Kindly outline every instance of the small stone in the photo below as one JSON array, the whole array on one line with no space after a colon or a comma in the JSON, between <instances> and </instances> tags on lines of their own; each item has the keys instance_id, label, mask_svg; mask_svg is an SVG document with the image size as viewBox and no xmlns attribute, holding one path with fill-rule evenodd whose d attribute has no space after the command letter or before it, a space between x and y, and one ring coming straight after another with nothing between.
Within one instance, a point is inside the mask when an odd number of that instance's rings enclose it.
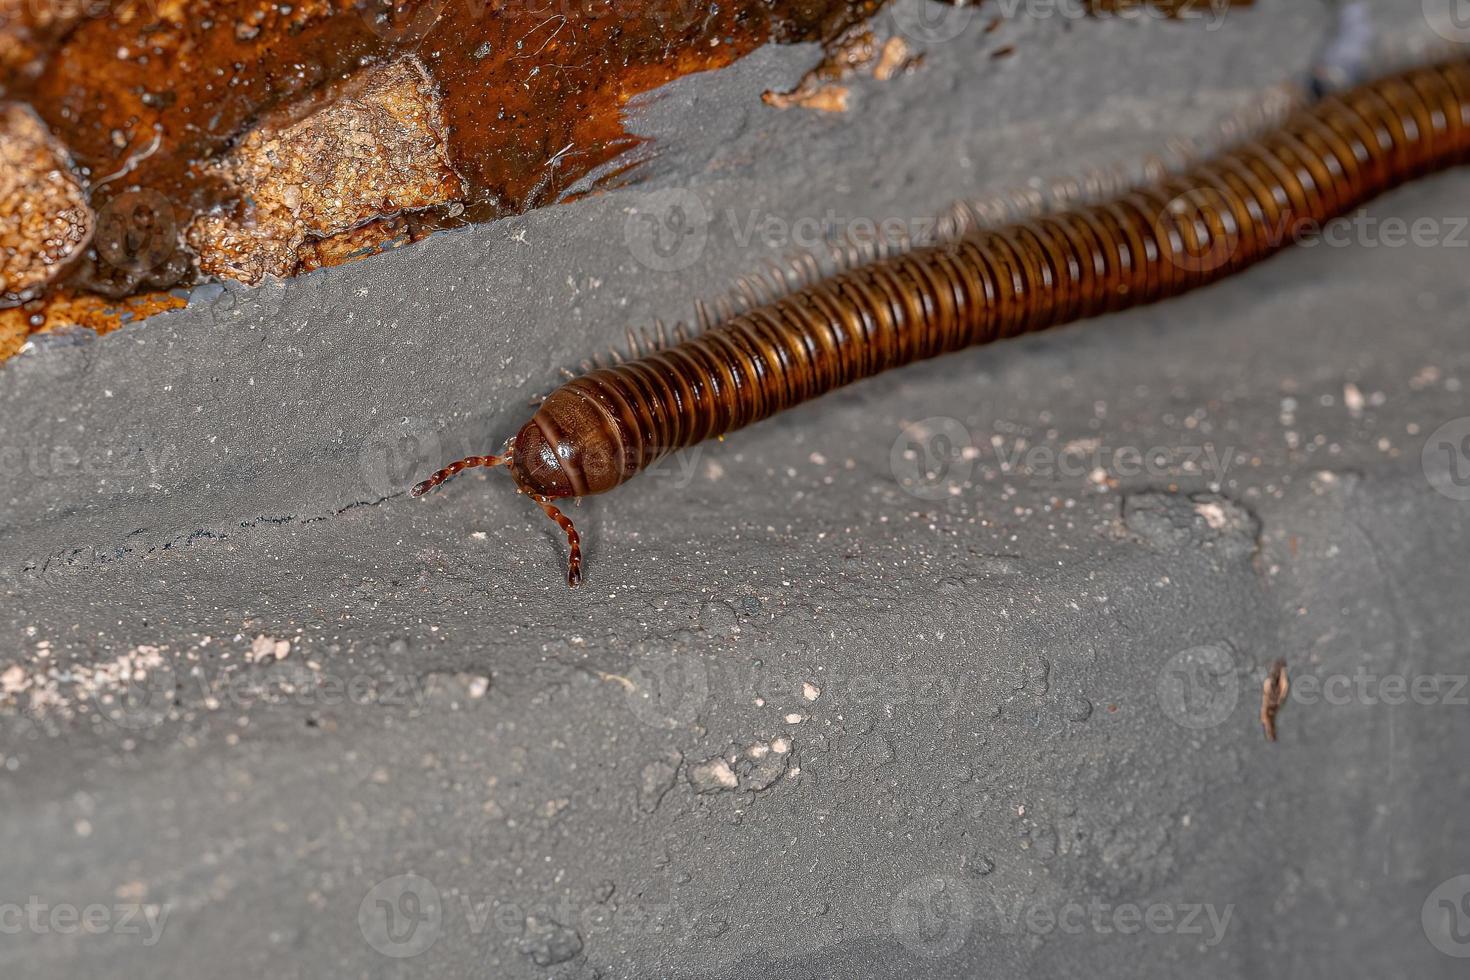
<instances>
[{"instance_id":1,"label":"small stone","mask_svg":"<svg viewBox=\"0 0 1470 980\"><path fill-rule=\"evenodd\" d=\"M22 665L16 664L6 669L0 676L0 694L8 695L21 692L28 686L26 673Z\"/></svg>"},{"instance_id":2,"label":"small stone","mask_svg":"<svg viewBox=\"0 0 1470 980\"><path fill-rule=\"evenodd\" d=\"M262 634L255 637L246 659L252 663L260 663L270 660L281 660L290 654L290 642Z\"/></svg>"},{"instance_id":3,"label":"small stone","mask_svg":"<svg viewBox=\"0 0 1470 980\"><path fill-rule=\"evenodd\" d=\"M802 691L804 698L808 701L815 701L820 697L821 689L811 682L803 682Z\"/></svg>"},{"instance_id":4,"label":"small stone","mask_svg":"<svg viewBox=\"0 0 1470 980\"><path fill-rule=\"evenodd\" d=\"M1218 501L1206 501L1195 504L1195 510L1203 518L1212 530L1218 530L1226 526L1227 520L1226 512Z\"/></svg>"},{"instance_id":5,"label":"small stone","mask_svg":"<svg viewBox=\"0 0 1470 980\"><path fill-rule=\"evenodd\" d=\"M735 789L739 782L737 776L724 758L718 756L694 766L690 771L689 780L698 793L709 793Z\"/></svg>"},{"instance_id":6,"label":"small stone","mask_svg":"<svg viewBox=\"0 0 1470 980\"><path fill-rule=\"evenodd\" d=\"M742 761L740 768L740 788L748 792L762 792L770 788L785 774L791 757L785 754L768 753L754 761Z\"/></svg>"},{"instance_id":7,"label":"small stone","mask_svg":"<svg viewBox=\"0 0 1470 980\"><path fill-rule=\"evenodd\" d=\"M577 955L583 948L581 936L577 931L547 916L532 914L526 920L520 951L531 958L538 966L547 967L568 961Z\"/></svg>"}]
</instances>

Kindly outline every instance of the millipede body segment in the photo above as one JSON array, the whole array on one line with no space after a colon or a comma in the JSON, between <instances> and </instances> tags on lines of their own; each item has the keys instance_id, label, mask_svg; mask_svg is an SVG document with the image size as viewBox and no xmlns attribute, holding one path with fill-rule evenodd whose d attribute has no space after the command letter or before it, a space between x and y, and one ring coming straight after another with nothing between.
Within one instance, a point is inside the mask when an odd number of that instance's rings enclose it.
<instances>
[{"instance_id":1,"label":"millipede body segment","mask_svg":"<svg viewBox=\"0 0 1470 980\"><path fill-rule=\"evenodd\" d=\"M1407 180L1470 160L1470 61L1463 58L1392 75L1323 99L1294 113L1277 128L1197 166L1110 199L917 248L834 275L684 339L574 378L548 396L501 456L472 457L453 464L413 488L418 496L466 467L507 463L515 480L569 534L569 584L580 581L580 552L574 527L551 501L609 491L671 452L737 429L844 385L914 361L1175 296L1223 278L1276 252L1302 234Z\"/></svg>"}]
</instances>

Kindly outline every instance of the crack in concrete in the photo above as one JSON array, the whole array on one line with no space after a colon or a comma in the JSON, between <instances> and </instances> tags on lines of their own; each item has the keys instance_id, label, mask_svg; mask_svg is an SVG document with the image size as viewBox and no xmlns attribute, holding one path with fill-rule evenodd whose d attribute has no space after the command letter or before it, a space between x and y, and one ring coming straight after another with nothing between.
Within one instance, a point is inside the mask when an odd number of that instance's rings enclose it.
<instances>
[{"instance_id":1,"label":"crack in concrete","mask_svg":"<svg viewBox=\"0 0 1470 980\"><path fill-rule=\"evenodd\" d=\"M231 534L201 527L140 549L125 545L109 549L99 549L95 546L70 546L44 555L25 559L18 568L13 567L0 570L0 579L6 586L17 590L38 584L54 585L70 575L122 563L130 557L143 557L175 550L176 546L188 547L202 540L219 542L231 539ZM353 501L328 513L301 517L290 515L260 517L224 525L244 530L319 523L362 507L375 507L395 498L405 496L408 491L400 491L370 500ZM139 528L125 535L124 541L148 532L148 528Z\"/></svg>"}]
</instances>

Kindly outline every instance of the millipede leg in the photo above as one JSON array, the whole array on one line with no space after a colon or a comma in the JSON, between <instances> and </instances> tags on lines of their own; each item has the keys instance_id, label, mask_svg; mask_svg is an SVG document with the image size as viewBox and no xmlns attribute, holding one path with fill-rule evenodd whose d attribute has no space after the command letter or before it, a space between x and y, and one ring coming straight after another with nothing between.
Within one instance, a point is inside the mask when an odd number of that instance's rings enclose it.
<instances>
[{"instance_id":1,"label":"millipede leg","mask_svg":"<svg viewBox=\"0 0 1470 980\"><path fill-rule=\"evenodd\" d=\"M566 534L568 543L569 555L567 581L569 587L577 587L581 581L581 560L580 537L572 521L553 504L549 498L539 494L529 493L548 517L559 525Z\"/></svg>"},{"instance_id":2,"label":"millipede leg","mask_svg":"<svg viewBox=\"0 0 1470 980\"><path fill-rule=\"evenodd\" d=\"M488 455L468 457L452 463L413 487L411 491L411 496L418 497L423 495L465 469L475 467L491 467L504 464L509 460L509 456Z\"/></svg>"}]
</instances>

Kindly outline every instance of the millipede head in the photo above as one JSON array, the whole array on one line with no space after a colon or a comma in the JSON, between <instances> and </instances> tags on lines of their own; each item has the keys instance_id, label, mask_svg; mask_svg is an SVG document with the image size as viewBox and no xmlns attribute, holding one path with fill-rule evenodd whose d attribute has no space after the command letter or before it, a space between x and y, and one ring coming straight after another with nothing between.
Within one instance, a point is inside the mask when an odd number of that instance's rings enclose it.
<instances>
[{"instance_id":1,"label":"millipede head","mask_svg":"<svg viewBox=\"0 0 1470 980\"><path fill-rule=\"evenodd\" d=\"M538 491L537 487L544 484L529 482L527 473L534 474L534 479L545 479L546 473L534 463L528 468L521 465L522 453L518 451L518 440L526 436L526 444L531 446L538 461L545 444L534 420L522 429L522 435L509 441L505 454L467 457L450 464L413 487L410 493L415 497L422 496L467 468L507 466L517 486L517 492L526 494L536 501L546 515L561 527L567 537L569 550L567 580L569 587L575 587L582 582L580 537L573 523L552 503L547 494Z\"/></svg>"}]
</instances>

